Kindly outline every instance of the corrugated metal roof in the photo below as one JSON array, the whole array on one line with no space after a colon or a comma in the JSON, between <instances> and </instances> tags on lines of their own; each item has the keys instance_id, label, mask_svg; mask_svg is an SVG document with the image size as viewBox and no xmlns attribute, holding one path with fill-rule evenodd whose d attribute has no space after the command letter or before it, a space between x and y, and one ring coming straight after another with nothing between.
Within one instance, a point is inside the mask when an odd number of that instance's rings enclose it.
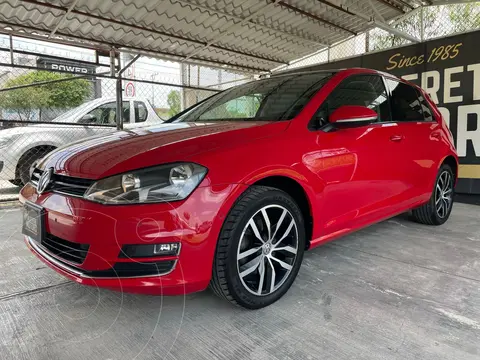
<instances>
[{"instance_id":1,"label":"corrugated metal roof","mask_svg":"<svg viewBox=\"0 0 480 360\"><path fill-rule=\"evenodd\" d=\"M53 0L3 0L0 5L0 31L24 31L30 34L45 35L54 31L53 39L69 40L97 46L105 45L128 49L148 54L155 54L170 59L215 64L255 71L267 71L314 52L366 30L370 26L369 21L355 14L362 14L372 19L380 14L387 22L417 7L421 1L407 0L219 0ZM375 12L370 3L377 8Z\"/></svg>"}]
</instances>

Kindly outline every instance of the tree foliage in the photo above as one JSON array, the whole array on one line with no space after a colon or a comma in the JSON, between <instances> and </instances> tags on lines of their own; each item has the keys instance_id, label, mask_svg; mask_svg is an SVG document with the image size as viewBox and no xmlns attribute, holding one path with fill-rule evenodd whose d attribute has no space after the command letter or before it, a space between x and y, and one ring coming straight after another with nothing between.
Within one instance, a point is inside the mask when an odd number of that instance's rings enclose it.
<instances>
[{"instance_id":1,"label":"tree foliage","mask_svg":"<svg viewBox=\"0 0 480 360\"><path fill-rule=\"evenodd\" d=\"M0 93L0 107L6 109L16 111L20 120L31 120L36 110L48 109L63 109L72 108L80 105L86 100L90 93L90 86L88 81L84 79L74 79L74 75L56 73L45 71L32 71L7 80L3 87L8 88L55 80L72 78L72 80L17 89L4 91Z\"/></svg>"},{"instance_id":2,"label":"tree foliage","mask_svg":"<svg viewBox=\"0 0 480 360\"><path fill-rule=\"evenodd\" d=\"M465 31L472 29L480 28L480 3L469 3L467 4L455 4L451 5L426 7L423 12L424 19L423 22L423 32L425 40ZM403 45L408 44L408 40L388 33L383 31L376 31L370 40L372 50L380 50ZM418 12L414 15L409 17L393 26L396 29L419 38L422 32L421 12Z\"/></svg>"},{"instance_id":3,"label":"tree foliage","mask_svg":"<svg viewBox=\"0 0 480 360\"><path fill-rule=\"evenodd\" d=\"M169 116L172 117L177 114L181 111L181 105L180 92L176 90L171 90L167 97L167 102L169 106Z\"/></svg>"}]
</instances>

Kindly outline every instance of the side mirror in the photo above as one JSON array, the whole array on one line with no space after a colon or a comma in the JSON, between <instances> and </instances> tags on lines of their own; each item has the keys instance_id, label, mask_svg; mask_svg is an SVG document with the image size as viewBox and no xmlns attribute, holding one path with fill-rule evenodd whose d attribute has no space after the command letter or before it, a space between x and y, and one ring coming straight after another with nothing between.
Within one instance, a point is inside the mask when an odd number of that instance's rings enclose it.
<instances>
[{"instance_id":1,"label":"side mirror","mask_svg":"<svg viewBox=\"0 0 480 360\"><path fill-rule=\"evenodd\" d=\"M85 114L78 122L84 124L93 123L97 121L96 115L95 117L93 114Z\"/></svg>"},{"instance_id":2,"label":"side mirror","mask_svg":"<svg viewBox=\"0 0 480 360\"><path fill-rule=\"evenodd\" d=\"M358 125L371 123L378 119L378 114L373 110L369 108L361 106L352 106L346 105L338 108L331 114L329 118L329 122L333 124L353 124Z\"/></svg>"}]
</instances>

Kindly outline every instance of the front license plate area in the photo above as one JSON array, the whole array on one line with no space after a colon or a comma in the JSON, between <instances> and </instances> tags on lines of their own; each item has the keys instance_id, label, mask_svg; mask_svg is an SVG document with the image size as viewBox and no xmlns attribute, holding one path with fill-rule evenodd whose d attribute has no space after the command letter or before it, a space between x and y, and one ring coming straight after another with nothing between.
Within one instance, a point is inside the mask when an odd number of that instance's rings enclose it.
<instances>
[{"instance_id":1,"label":"front license plate area","mask_svg":"<svg viewBox=\"0 0 480 360\"><path fill-rule=\"evenodd\" d=\"M42 207L32 203L26 202L23 209L23 220L22 233L27 236L31 238L35 241L39 243L43 240L45 231L45 209Z\"/></svg>"}]
</instances>

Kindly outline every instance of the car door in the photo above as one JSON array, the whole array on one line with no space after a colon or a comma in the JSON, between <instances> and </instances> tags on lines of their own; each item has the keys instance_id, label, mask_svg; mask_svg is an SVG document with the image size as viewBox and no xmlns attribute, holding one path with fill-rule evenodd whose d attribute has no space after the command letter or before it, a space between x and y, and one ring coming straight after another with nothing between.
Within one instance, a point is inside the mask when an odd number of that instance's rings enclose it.
<instances>
[{"instance_id":1,"label":"car door","mask_svg":"<svg viewBox=\"0 0 480 360\"><path fill-rule=\"evenodd\" d=\"M316 168L318 175L326 184L320 201L325 234L337 233L357 226L361 226L394 213L405 186L401 178L396 164L400 155L391 139L396 132L396 125L391 120L387 89L381 75L351 75L334 89L317 111L314 121L328 125L328 117L335 110L344 105L364 106L375 110L379 115L377 121L369 124L343 128L325 127L331 131L320 131L317 140L317 144L320 150L316 157Z\"/></svg>"},{"instance_id":2,"label":"car door","mask_svg":"<svg viewBox=\"0 0 480 360\"><path fill-rule=\"evenodd\" d=\"M387 78L386 82L391 92L390 96L391 100L392 118L398 125L398 134L396 134L400 139L396 141L401 145L403 157L399 162L399 166L404 174L408 188L406 194L406 201L413 203L417 201L427 193L431 192L430 186L436 173L437 159L441 149L441 127L434 117L433 113L428 103L421 92L412 85L393 79Z\"/></svg>"},{"instance_id":3,"label":"car door","mask_svg":"<svg viewBox=\"0 0 480 360\"><path fill-rule=\"evenodd\" d=\"M146 104L142 101L134 100L136 101L131 101L131 106L132 110L131 113L133 121L132 121L128 123L123 126L128 129L131 129L147 125L148 111Z\"/></svg>"}]
</instances>

